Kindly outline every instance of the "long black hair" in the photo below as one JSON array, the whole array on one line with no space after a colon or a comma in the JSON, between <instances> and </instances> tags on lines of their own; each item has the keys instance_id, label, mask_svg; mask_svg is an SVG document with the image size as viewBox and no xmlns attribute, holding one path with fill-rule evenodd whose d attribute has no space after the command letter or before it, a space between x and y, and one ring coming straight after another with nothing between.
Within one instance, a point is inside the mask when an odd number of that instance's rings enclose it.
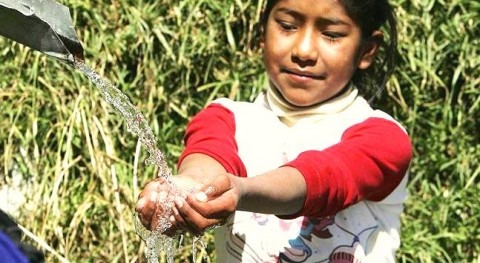
<instances>
[{"instance_id":1,"label":"long black hair","mask_svg":"<svg viewBox=\"0 0 480 263\"><path fill-rule=\"evenodd\" d=\"M365 70L359 69L355 72L352 81L354 85L358 87L363 94L372 97L371 100L381 94L384 89L396 66L396 60L398 52L397 47L398 36L396 18L393 9L388 0L338 0L344 7L348 15L359 25L364 39L368 39L374 31L382 28L386 41L382 42L374 63ZM262 38L271 12L278 0L267 0L258 27L258 39Z\"/></svg>"}]
</instances>

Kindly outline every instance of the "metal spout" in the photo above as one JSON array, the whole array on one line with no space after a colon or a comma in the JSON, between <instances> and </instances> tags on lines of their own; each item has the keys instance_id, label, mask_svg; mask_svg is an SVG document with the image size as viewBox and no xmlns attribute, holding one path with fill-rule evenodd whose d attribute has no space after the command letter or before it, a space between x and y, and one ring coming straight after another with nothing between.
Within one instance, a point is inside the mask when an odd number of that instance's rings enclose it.
<instances>
[{"instance_id":1,"label":"metal spout","mask_svg":"<svg viewBox=\"0 0 480 263\"><path fill-rule=\"evenodd\" d=\"M0 34L12 40L59 59L72 64L77 60L84 60L83 52L83 48L74 30L72 19L68 8L52 0L0 0Z\"/></svg>"}]
</instances>

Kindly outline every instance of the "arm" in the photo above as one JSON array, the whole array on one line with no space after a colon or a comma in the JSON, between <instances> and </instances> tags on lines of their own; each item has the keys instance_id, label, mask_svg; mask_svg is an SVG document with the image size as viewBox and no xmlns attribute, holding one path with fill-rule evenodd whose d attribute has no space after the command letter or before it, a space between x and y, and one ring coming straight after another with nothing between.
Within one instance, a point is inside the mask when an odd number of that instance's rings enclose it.
<instances>
[{"instance_id":1,"label":"arm","mask_svg":"<svg viewBox=\"0 0 480 263\"><path fill-rule=\"evenodd\" d=\"M184 174L187 171L203 175L203 182L212 182L215 177L223 173L225 177L217 181L229 180L229 183L222 184L236 194L242 196L241 202L235 205L234 209L267 213L290 214L297 212L301 208L305 198L306 187L303 177L296 168L288 167L282 167L264 174L248 179L238 177L246 177L246 169L238 155L238 150L235 138L235 117L231 111L219 104L212 104L199 114L189 123L185 137L186 147L179 160L180 174ZM203 167L207 164L200 161L191 160L191 156L201 154L211 156L211 162L217 161L218 168L212 173L214 177L204 178ZM216 188L217 194L228 189ZM227 176L225 172L230 174L235 176ZM268 206L262 205L266 201ZM238 196L233 199L238 201Z\"/></svg>"},{"instance_id":2,"label":"arm","mask_svg":"<svg viewBox=\"0 0 480 263\"><path fill-rule=\"evenodd\" d=\"M186 148L179 159L178 168L179 173L171 178L173 185L159 178L149 181L144 187L138 198L136 210L143 225L148 229L155 229L158 222L157 218L170 216L161 204L172 198L172 195L178 195L177 187L185 193L175 197L176 202L181 203L187 193L198 189L202 186L211 182L219 174L225 174L226 171L237 174L241 176L246 176L246 171L237 154L237 148L235 140L235 125L233 113L220 105L212 104L194 117L187 127L185 138ZM177 212L174 208L173 212Z\"/></svg>"},{"instance_id":3,"label":"arm","mask_svg":"<svg viewBox=\"0 0 480 263\"><path fill-rule=\"evenodd\" d=\"M185 148L179 159L178 166L181 171L184 164L185 158L193 154L202 154L210 157L221 165L229 173L246 178L246 169L238 154L238 149L235 138L235 119L233 113L228 109L218 104L211 104L206 108L195 116L188 125L186 131L184 139L185 141ZM204 166L200 161L195 166ZM190 164L187 166L191 168L194 166Z\"/></svg>"},{"instance_id":4,"label":"arm","mask_svg":"<svg viewBox=\"0 0 480 263\"><path fill-rule=\"evenodd\" d=\"M190 207L206 217L223 207L216 200L216 196L221 196L225 198L230 194L232 199L239 201L234 202L235 209L256 212L277 214L283 218L292 218L300 216L319 216L332 215L361 200L380 201L391 193L397 186L406 174L412 155L411 143L407 134L394 122L378 118L371 118L346 130L342 137L341 142L322 151L307 151L299 155L296 159L282 167L252 178L229 178L228 190L213 186L214 191L210 191L209 201L205 203L199 202L192 198L187 198Z\"/></svg>"},{"instance_id":5,"label":"arm","mask_svg":"<svg viewBox=\"0 0 480 263\"><path fill-rule=\"evenodd\" d=\"M303 205L306 193L306 186L304 178L297 169L290 167L282 167L266 173L252 178L245 178L226 173L214 177L213 181L204 186L199 192L187 196L185 202L177 202L173 221L176 228L185 230L196 235L200 234L207 229L220 224L224 224L233 213L237 210L284 215L295 213L299 211Z\"/></svg>"},{"instance_id":6,"label":"arm","mask_svg":"<svg viewBox=\"0 0 480 263\"><path fill-rule=\"evenodd\" d=\"M407 134L394 123L385 119L373 118L353 126L344 133L340 143L321 151L307 151L299 155L298 158L282 167L252 178L240 178L231 174L246 174L245 169L238 157L234 136L234 119L232 114L228 112L229 117L220 117L223 130L214 125L209 126L214 128L205 133L199 124L192 124L187 132L187 148L180 160L189 159L191 155L204 152L225 169L214 170L221 173L211 177L201 176L203 183L212 181L200 191L198 196L189 195L185 201L176 206L181 215L175 217L181 227L195 233L200 233L208 227L226 220L230 214L237 210L277 214L284 218L293 218L301 215L314 216L331 215L363 199L378 201L386 197L398 184L404 176L411 158L411 145ZM191 171L195 174L204 174L200 168L203 164L192 159L192 163L180 161L180 171ZM221 114L215 115L214 119L225 113L225 109L220 109ZM206 119L213 119L207 114ZM217 147L225 145L229 147Z\"/></svg>"},{"instance_id":7,"label":"arm","mask_svg":"<svg viewBox=\"0 0 480 263\"><path fill-rule=\"evenodd\" d=\"M289 215L299 212L302 208L305 201L307 186L304 178L297 168L285 166L251 178L234 178L235 184L239 189L239 199L238 210L269 214L284 215Z\"/></svg>"},{"instance_id":8,"label":"arm","mask_svg":"<svg viewBox=\"0 0 480 263\"><path fill-rule=\"evenodd\" d=\"M398 185L406 174L412 157L412 147L408 135L394 122L379 118L370 118L363 122L353 126L346 130L342 136L341 142L321 151L305 151L294 160L286 165L294 167L302 173L308 186L305 203L300 213L291 215L286 218L292 218L300 215L313 216L323 216L332 215L362 200L380 201L389 195Z\"/></svg>"},{"instance_id":9,"label":"arm","mask_svg":"<svg viewBox=\"0 0 480 263\"><path fill-rule=\"evenodd\" d=\"M184 157L178 169L178 174L174 177L184 177L203 185L210 183L217 175L226 173L225 168L217 161L208 155L199 153L195 153Z\"/></svg>"}]
</instances>

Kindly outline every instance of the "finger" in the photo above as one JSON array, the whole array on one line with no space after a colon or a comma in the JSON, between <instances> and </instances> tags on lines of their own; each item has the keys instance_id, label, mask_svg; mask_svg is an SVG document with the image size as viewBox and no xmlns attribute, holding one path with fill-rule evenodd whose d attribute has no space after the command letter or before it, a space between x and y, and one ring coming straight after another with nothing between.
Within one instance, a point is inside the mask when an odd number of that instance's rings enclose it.
<instances>
[{"instance_id":1,"label":"finger","mask_svg":"<svg viewBox=\"0 0 480 263\"><path fill-rule=\"evenodd\" d=\"M200 190L196 195L197 200L201 202L204 202L212 198L220 195L229 190L231 187L229 178L225 175L226 176L219 176L214 179L211 183L206 185L200 189Z\"/></svg>"},{"instance_id":2,"label":"finger","mask_svg":"<svg viewBox=\"0 0 480 263\"><path fill-rule=\"evenodd\" d=\"M228 218L228 216L214 217L205 217L205 215L200 213L191 207L188 202L186 202L181 209L180 213L182 216L187 228L187 231L195 235L202 235L206 230L214 228L224 224Z\"/></svg>"},{"instance_id":3,"label":"finger","mask_svg":"<svg viewBox=\"0 0 480 263\"><path fill-rule=\"evenodd\" d=\"M162 233L171 227L172 225L170 221L170 216L161 205L157 203L156 210L155 208L154 213L151 219L150 226L150 230L153 231L157 232Z\"/></svg>"},{"instance_id":4,"label":"finger","mask_svg":"<svg viewBox=\"0 0 480 263\"><path fill-rule=\"evenodd\" d=\"M152 180L148 182L147 182L143 188L143 189L140 193L138 197L139 200L141 198L153 191L158 191L161 185L161 183L160 181L156 181Z\"/></svg>"},{"instance_id":5,"label":"finger","mask_svg":"<svg viewBox=\"0 0 480 263\"><path fill-rule=\"evenodd\" d=\"M192 209L196 210L199 213L208 218L222 218L228 216L235 211L237 205L236 200L233 195L225 194L209 200L205 202L198 201L198 196L187 196L186 201Z\"/></svg>"},{"instance_id":6,"label":"finger","mask_svg":"<svg viewBox=\"0 0 480 263\"><path fill-rule=\"evenodd\" d=\"M175 204L175 205L173 209L173 218L175 221L177 228L190 232L198 232L198 228L196 228L192 222L188 217L192 217L192 215L196 214L193 212L191 208L185 201L178 198L174 200Z\"/></svg>"},{"instance_id":7,"label":"finger","mask_svg":"<svg viewBox=\"0 0 480 263\"><path fill-rule=\"evenodd\" d=\"M136 208L137 213L140 215L141 222L147 229L152 230L157 229L159 223L166 224L161 220L161 216L164 216L165 211L162 205L163 201L166 197L167 193L161 192L151 191L148 196L146 195L142 198L139 201Z\"/></svg>"},{"instance_id":8,"label":"finger","mask_svg":"<svg viewBox=\"0 0 480 263\"><path fill-rule=\"evenodd\" d=\"M151 211L145 208L147 205L147 199L145 198L141 198L137 203L135 210L137 213L137 215L141 223L144 227L148 228L150 224L151 216L153 215L153 211L152 213L148 212Z\"/></svg>"},{"instance_id":9,"label":"finger","mask_svg":"<svg viewBox=\"0 0 480 263\"><path fill-rule=\"evenodd\" d=\"M181 214L180 215L179 209L181 209L183 207L184 203L182 200L178 200L178 197L174 202L175 204L173 208L172 209L172 214L171 219L172 217L172 222L174 222L177 228L180 229L187 230L187 228L185 220ZM187 209L189 208L185 208L183 209Z\"/></svg>"},{"instance_id":10,"label":"finger","mask_svg":"<svg viewBox=\"0 0 480 263\"><path fill-rule=\"evenodd\" d=\"M168 181L163 177L156 177L151 179L146 182L143 188L144 188L149 184L154 183L158 184L162 184Z\"/></svg>"},{"instance_id":11,"label":"finger","mask_svg":"<svg viewBox=\"0 0 480 263\"><path fill-rule=\"evenodd\" d=\"M156 209L156 205L155 202L151 202L148 197L144 197L139 200L135 209L139 216L140 222L148 229L150 229L151 221ZM156 192L151 192L154 193Z\"/></svg>"},{"instance_id":12,"label":"finger","mask_svg":"<svg viewBox=\"0 0 480 263\"><path fill-rule=\"evenodd\" d=\"M177 235L180 231L178 224L174 217L174 215L171 215L169 219L171 226L162 233L162 234L166 235L170 237L173 237Z\"/></svg>"},{"instance_id":13,"label":"finger","mask_svg":"<svg viewBox=\"0 0 480 263\"><path fill-rule=\"evenodd\" d=\"M183 200L178 200L178 198L175 202L175 206L177 214L173 213L176 221L177 227L183 230L191 233L194 235L201 235L204 231L208 224L208 220L191 208L188 203Z\"/></svg>"},{"instance_id":14,"label":"finger","mask_svg":"<svg viewBox=\"0 0 480 263\"><path fill-rule=\"evenodd\" d=\"M169 183L166 179L162 177L157 177L159 178L152 179L147 182L144 186L142 192L141 191L138 197L139 199L145 196L146 194L147 196L149 192L156 191L160 191L162 186Z\"/></svg>"}]
</instances>

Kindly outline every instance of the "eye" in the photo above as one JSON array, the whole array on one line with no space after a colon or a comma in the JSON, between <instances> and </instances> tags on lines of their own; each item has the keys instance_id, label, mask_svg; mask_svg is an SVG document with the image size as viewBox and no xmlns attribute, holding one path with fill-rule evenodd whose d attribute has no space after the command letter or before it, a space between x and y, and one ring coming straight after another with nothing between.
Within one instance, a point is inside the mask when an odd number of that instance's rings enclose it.
<instances>
[{"instance_id":1,"label":"eye","mask_svg":"<svg viewBox=\"0 0 480 263\"><path fill-rule=\"evenodd\" d=\"M327 32L323 32L323 35L328 41L333 42L338 41L342 36L343 38L343 35L337 32L329 31L325 31Z\"/></svg>"},{"instance_id":2,"label":"eye","mask_svg":"<svg viewBox=\"0 0 480 263\"><path fill-rule=\"evenodd\" d=\"M297 29L297 27L292 23L282 20L276 20L277 24L279 25L282 30L287 31L293 31Z\"/></svg>"}]
</instances>

